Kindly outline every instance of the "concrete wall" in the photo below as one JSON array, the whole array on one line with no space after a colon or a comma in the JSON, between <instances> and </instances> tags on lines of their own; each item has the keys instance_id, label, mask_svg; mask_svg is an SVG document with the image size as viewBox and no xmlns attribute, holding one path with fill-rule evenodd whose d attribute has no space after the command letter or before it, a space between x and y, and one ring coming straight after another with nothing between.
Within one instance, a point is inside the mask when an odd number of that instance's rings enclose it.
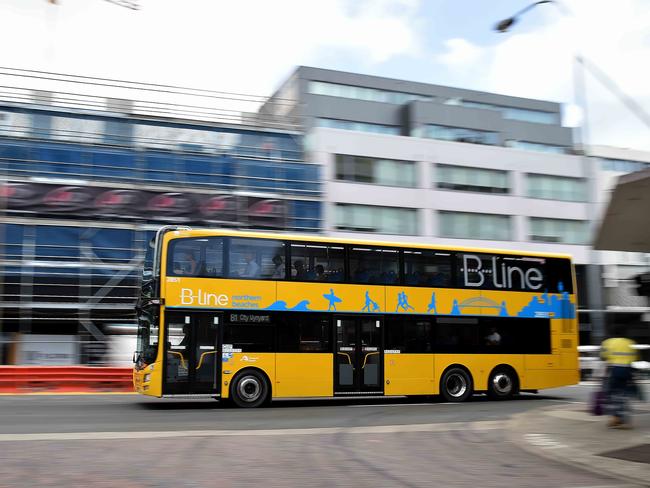
<instances>
[{"instance_id":1,"label":"concrete wall","mask_svg":"<svg viewBox=\"0 0 650 488\"><path fill-rule=\"evenodd\" d=\"M494 248L526 250L544 252L568 252L574 255L577 263L590 263L590 246L534 242L529 241L528 217L539 217L589 220L589 204L526 198L525 173L534 173L579 177L585 177L585 167L580 156L545 154L507 148L397 136L372 134L319 127L311 132L309 160L323 164L325 204L324 220L326 233L335 236L434 243L461 246L482 246ZM335 229L334 210L335 203L344 203L399 207L418 209L419 232L418 236L391 236L342 232ZM335 181L335 154L345 154L413 161L417 162L417 189ZM437 214L440 210L512 215L513 237L511 241L481 241L465 239L439 238ZM510 172L512 191L507 195L436 189L434 184L436 163L505 170Z\"/></svg>"}]
</instances>

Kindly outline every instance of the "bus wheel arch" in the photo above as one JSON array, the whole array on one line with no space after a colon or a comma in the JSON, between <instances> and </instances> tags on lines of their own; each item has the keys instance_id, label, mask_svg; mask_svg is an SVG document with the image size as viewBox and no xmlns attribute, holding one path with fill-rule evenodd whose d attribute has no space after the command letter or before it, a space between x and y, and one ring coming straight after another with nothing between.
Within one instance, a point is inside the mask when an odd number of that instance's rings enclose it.
<instances>
[{"instance_id":1,"label":"bus wheel arch","mask_svg":"<svg viewBox=\"0 0 650 488\"><path fill-rule=\"evenodd\" d=\"M460 364L452 364L446 368L441 376L440 383L440 394L446 401L453 402L462 402L468 399L473 393L473 386L474 384L472 376L468 368Z\"/></svg>"},{"instance_id":2,"label":"bus wheel arch","mask_svg":"<svg viewBox=\"0 0 650 488\"><path fill-rule=\"evenodd\" d=\"M518 393L520 385L519 378L516 369L507 364L499 364L493 368L488 377L487 391L489 398L503 400L512 398L512 396Z\"/></svg>"},{"instance_id":3,"label":"bus wheel arch","mask_svg":"<svg viewBox=\"0 0 650 488\"><path fill-rule=\"evenodd\" d=\"M255 408L270 403L272 392L272 388L270 380L264 371L260 369L251 367L247 367L237 372L230 384L229 397L236 406L244 408Z\"/></svg>"}]
</instances>

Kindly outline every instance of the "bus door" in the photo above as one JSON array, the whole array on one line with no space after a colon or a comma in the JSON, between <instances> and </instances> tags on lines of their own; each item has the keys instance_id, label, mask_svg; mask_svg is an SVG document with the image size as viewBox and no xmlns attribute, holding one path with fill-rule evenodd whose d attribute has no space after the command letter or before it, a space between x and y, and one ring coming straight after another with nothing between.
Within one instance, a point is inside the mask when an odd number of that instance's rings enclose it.
<instances>
[{"instance_id":1,"label":"bus door","mask_svg":"<svg viewBox=\"0 0 650 488\"><path fill-rule=\"evenodd\" d=\"M205 394L218 395L220 391L221 357L220 353L222 313L191 312L166 312L165 329L166 334L165 349L165 383L162 394Z\"/></svg>"},{"instance_id":2,"label":"bus door","mask_svg":"<svg viewBox=\"0 0 650 488\"><path fill-rule=\"evenodd\" d=\"M383 394L383 346L382 339L383 320L379 317L363 317L335 316L336 351L334 376L335 394L349 395L354 394Z\"/></svg>"}]
</instances>

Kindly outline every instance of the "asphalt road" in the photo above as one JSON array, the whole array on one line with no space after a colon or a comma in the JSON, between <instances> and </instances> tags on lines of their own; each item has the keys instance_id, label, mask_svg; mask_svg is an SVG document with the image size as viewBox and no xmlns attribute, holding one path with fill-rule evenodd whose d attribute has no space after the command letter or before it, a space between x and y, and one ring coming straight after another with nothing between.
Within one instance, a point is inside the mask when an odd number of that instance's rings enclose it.
<instances>
[{"instance_id":1,"label":"asphalt road","mask_svg":"<svg viewBox=\"0 0 650 488\"><path fill-rule=\"evenodd\" d=\"M617 481L552 462L522 451L508 439L508 420L514 414L553 404L586 401L590 388L581 386L548 391L543 395L525 395L508 402L492 402L481 396L463 404L445 404L432 399L402 399L290 401L275 401L270 408L251 410L228 408L213 400L190 401L150 399L133 395L76 396L0 396L0 486L117 486L140 487L205 486L492 486L598 487L627 486Z\"/></svg>"}]
</instances>

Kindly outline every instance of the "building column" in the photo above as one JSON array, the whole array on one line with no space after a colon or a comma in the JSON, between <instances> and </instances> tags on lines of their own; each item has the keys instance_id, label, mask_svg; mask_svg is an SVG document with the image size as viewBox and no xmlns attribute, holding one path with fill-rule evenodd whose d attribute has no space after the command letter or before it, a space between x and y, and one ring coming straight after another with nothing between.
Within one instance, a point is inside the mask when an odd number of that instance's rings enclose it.
<instances>
[{"instance_id":1,"label":"building column","mask_svg":"<svg viewBox=\"0 0 650 488\"><path fill-rule=\"evenodd\" d=\"M590 313L591 332L590 336L592 344L599 344L607 336L606 323L606 318L604 310L602 270L602 266L595 261L586 265L586 277L588 309L594 311ZM596 253L592 250L592 255Z\"/></svg>"}]
</instances>

